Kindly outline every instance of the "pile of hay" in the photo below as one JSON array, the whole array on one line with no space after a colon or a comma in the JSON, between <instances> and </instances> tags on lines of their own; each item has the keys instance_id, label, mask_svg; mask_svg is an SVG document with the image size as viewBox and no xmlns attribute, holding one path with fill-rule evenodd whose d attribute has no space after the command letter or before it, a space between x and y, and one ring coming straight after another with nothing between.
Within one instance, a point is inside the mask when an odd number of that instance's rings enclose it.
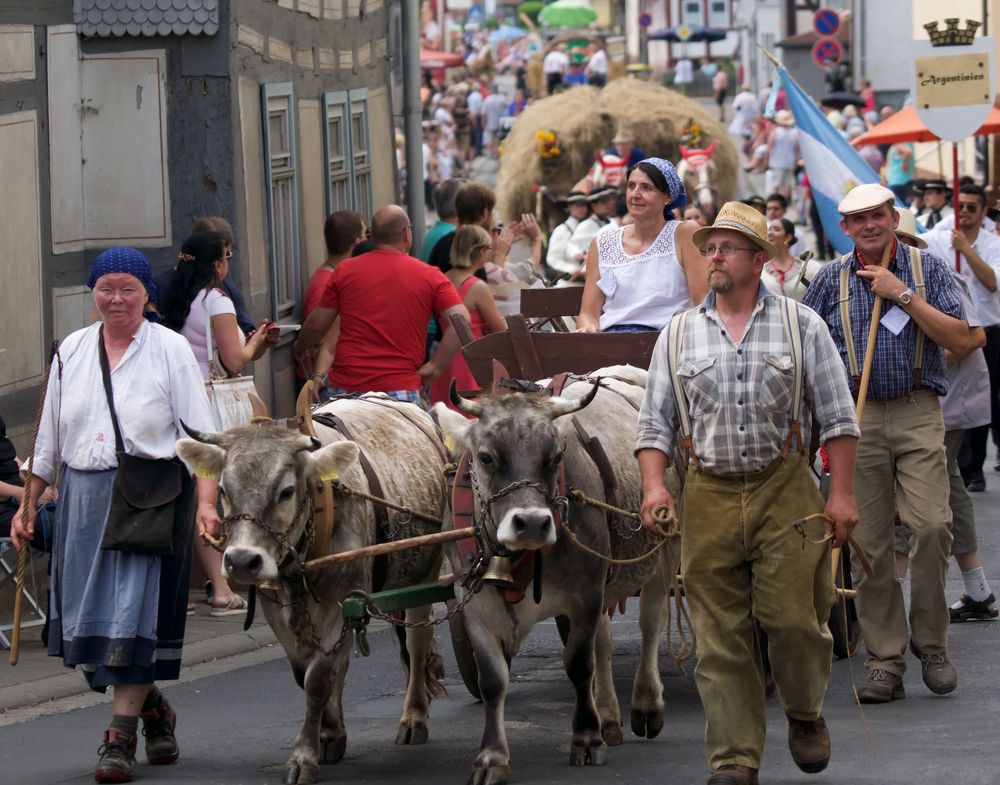
<instances>
[{"instance_id":1,"label":"pile of hay","mask_svg":"<svg viewBox=\"0 0 1000 785\"><path fill-rule=\"evenodd\" d=\"M663 157L677 164L680 159L678 143L681 130L692 118L701 128L703 133L716 142L714 156L719 203L733 198L737 189L739 157L725 128L709 111L693 100L669 89L630 78L613 80L603 89L587 86L576 87L535 102L520 115L504 142L498 177L498 209L507 222L524 212L535 212L534 186L544 185L553 196L563 196L585 175L594 162L596 151L609 149L616 130L623 127L633 133L636 145L650 156ZM536 133L540 130L553 131L557 134L561 156L544 162L536 150ZM547 201L546 214L553 214L552 203Z\"/></svg>"}]
</instances>

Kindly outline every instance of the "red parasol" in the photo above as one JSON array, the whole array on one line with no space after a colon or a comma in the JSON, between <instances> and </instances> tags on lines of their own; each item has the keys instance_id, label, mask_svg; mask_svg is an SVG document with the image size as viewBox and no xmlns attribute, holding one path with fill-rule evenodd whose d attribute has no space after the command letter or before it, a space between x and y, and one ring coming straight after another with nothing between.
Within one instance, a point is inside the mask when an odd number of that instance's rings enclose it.
<instances>
[{"instance_id":1,"label":"red parasol","mask_svg":"<svg viewBox=\"0 0 1000 785\"><path fill-rule=\"evenodd\" d=\"M852 145L856 147L867 145L891 144L899 142L934 142L940 140L920 120L914 107L910 105L903 108L852 141ZM1000 109L993 107L984 124L975 132L975 136L1000 133Z\"/></svg>"},{"instance_id":2,"label":"red parasol","mask_svg":"<svg viewBox=\"0 0 1000 785\"><path fill-rule=\"evenodd\" d=\"M461 54L430 50L425 49L421 49L419 57L421 68L427 68L431 69L457 67L465 64L465 57Z\"/></svg>"}]
</instances>

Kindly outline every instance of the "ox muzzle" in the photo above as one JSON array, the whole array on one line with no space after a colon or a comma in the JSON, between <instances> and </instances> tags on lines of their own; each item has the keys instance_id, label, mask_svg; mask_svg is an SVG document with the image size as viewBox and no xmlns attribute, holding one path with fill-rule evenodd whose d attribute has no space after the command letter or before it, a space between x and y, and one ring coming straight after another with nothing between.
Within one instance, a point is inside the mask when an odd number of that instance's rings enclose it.
<instances>
[{"instance_id":1,"label":"ox muzzle","mask_svg":"<svg viewBox=\"0 0 1000 785\"><path fill-rule=\"evenodd\" d=\"M497 528L497 541L511 551L526 550L536 550L556 543L557 533L552 511L544 507L513 507L505 513Z\"/></svg>"}]
</instances>

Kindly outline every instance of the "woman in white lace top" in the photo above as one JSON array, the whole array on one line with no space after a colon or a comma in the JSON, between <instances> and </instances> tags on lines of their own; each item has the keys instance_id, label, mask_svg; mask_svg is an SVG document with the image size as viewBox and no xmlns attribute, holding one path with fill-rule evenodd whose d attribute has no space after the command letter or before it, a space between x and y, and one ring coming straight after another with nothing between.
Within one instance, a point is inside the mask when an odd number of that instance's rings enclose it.
<instances>
[{"instance_id":1,"label":"woman in white lace top","mask_svg":"<svg viewBox=\"0 0 1000 785\"><path fill-rule=\"evenodd\" d=\"M693 221L674 221L673 210L686 204L684 188L672 164L664 159L648 158L633 166L628 172L627 199L629 214L635 221L630 226L608 226L595 237L588 251L585 289L577 326L577 332L637 332L663 329L673 314L701 301L707 293L706 262L691 240L698 227Z\"/></svg>"}]
</instances>

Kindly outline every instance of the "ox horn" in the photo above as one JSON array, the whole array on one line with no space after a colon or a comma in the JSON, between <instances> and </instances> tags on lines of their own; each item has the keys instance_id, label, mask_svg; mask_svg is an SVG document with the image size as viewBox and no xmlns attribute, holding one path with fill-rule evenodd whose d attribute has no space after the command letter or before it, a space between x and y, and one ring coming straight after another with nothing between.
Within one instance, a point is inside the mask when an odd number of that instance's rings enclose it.
<instances>
[{"instance_id":1,"label":"ox horn","mask_svg":"<svg viewBox=\"0 0 1000 785\"><path fill-rule=\"evenodd\" d=\"M453 377L449 389L449 396L451 401L459 411L463 412L478 418L482 412L482 405L465 398L458 393L456 381Z\"/></svg>"},{"instance_id":2,"label":"ox horn","mask_svg":"<svg viewBox=\"0 0 1000 785\"><path fill-rule=\"evenodd\" d=\"M550 405L550 415L552 419L579 411L591 403L595 397L600 386L600 379L596 379L590 391L584 396L577 400L557 399Z\"/></svg>"},{"instance_id":3,"label":"ox horn","mask_svg":"<svg viewBox=\"0 0 1000 785\"><path fill-rule=\"evenodd\" d=\"M191 428L181 419L181 424L185 432L193 439L199 442L218 446L222 446L222 434L218 433L201 431Z\"/></svg>"}]
</instances>

